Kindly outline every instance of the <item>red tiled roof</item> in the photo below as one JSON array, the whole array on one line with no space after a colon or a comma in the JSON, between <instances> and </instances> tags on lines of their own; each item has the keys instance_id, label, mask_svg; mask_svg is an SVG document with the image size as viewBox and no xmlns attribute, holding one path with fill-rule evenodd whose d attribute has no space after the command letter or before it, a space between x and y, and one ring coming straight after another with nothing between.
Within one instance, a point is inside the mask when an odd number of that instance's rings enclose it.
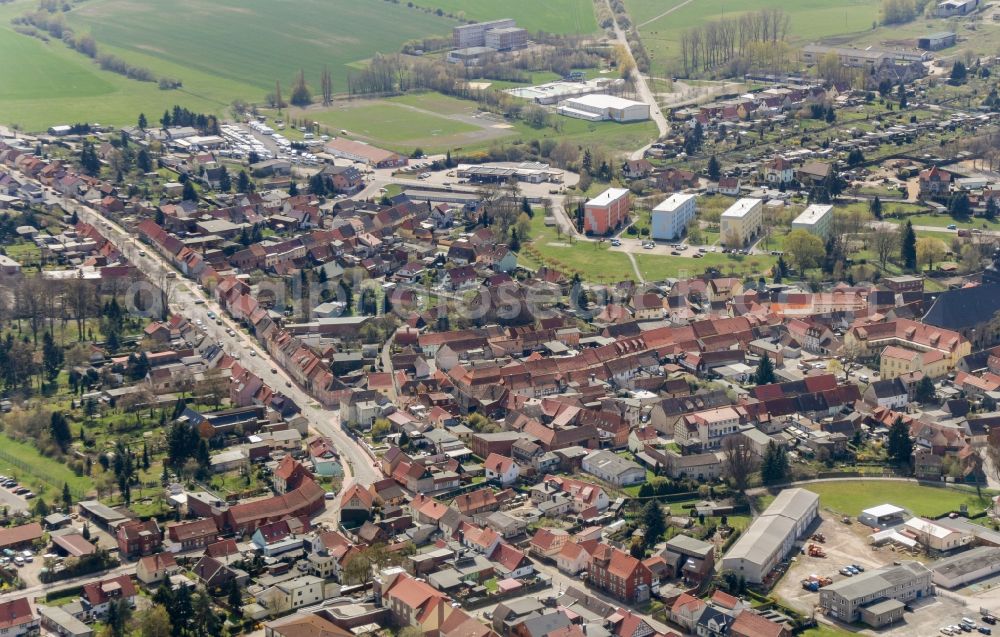
<instances>
[{"instance_id":1,"label":"red tiled roof","mask_svg":"<svg viewBox=\"0 0 1000 637\"><path fill-rule=\"evenodd\" d=\"M0 603L0 630L6 633L8 629L16 627L26 623L32 622L35 618L28 600L25 596L6 602Z\"/></svg>"}]
</instances>

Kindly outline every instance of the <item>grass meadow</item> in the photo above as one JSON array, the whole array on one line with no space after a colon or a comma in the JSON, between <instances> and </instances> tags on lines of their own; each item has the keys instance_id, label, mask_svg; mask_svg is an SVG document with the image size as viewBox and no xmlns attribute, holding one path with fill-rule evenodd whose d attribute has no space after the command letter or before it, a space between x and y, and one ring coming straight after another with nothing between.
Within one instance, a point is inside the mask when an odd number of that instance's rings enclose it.
<instances>
[{"instance_id":1,"label":"grass meadow","mask_svg":"<svg viewBox=\"0 0 1000 637\"><path fill-rule=\"evenodd\" d=\"M800 45L821 38L870 30L873 22L878 20L881 3L877 0L798 0L791 2L784 0L698 0L684 5L665 16L655 19L673 7L681 5L684 0L625 0L634 24L638 25L641 38L651 57L653 74L661 73L675 63L679 56L679 36L685 29L725 17L736 17L742 13L780 7L790 15L788 42L793 45Z\"/></svg>"},{"instance_id":2,"label":"grass meadow","mask_svg":"<svg viewBox=\"0 0 1000 637\"><path fill-rule=\"evenodd\" d=\"M518 25L532 32L541 31L559 34L588 34L597 31L597 26L593 11L591 0L506 0L502 2L495 0L414 0L414 4L479 21L507 18L515 19Z\"/></svg>"}]
</instances>

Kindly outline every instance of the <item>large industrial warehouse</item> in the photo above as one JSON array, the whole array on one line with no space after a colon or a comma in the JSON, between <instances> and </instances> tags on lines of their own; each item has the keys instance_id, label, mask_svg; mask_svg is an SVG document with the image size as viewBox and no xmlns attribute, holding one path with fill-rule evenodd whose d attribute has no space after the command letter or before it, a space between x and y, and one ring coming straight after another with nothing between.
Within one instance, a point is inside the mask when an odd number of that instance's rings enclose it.
<instances>
[{"instance_id":1,"label":"large industrial warehouse","mask_svg":"<svg viewBox=\"0 0 1000 637\"><path fill-rule=\"evenodd\" d=\"M593 94L567 99L560 103L558 107L558 113L568 116L589 121L598 121L609 120L621 122L630 122L648 120L650 116L650 106L644 103L604 94Z\"/></svg>"},{"instance_id":2,"label":"large industrial warehouse","mask_svg":"<svg viewBox=\"0 0 1000 637\"><path fill-rule=\"evenodd\" d=\"M796 540L802 535L817 516L819 496L811 491L799 488L783 490L771 504L746 530L723 557L722 571L731 571L745 578L748 583L761 583L764 579L793 548Z\"/></svg>"}]
</instances>

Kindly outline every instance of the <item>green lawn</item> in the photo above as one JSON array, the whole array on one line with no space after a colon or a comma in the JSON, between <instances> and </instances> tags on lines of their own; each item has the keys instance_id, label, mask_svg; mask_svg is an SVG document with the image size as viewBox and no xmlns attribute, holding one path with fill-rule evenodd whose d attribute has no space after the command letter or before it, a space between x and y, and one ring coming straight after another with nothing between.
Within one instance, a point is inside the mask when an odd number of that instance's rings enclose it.
<instances>
[{"instance_id":1,"label":"green lawn","mask_svg":"<svg viewBox=\"0 0 1000 637\"><path fill-rule=\"evenodd\" d=\"M885 218L887 222L903 224L907 219L915 226L930 226L944 228L953 224L958 228L969 229L975 228L993 230L1000 230L1000 221L990 221L984 218L977 218L966 220L958 220L948 215L942 214L938 215L932 214L919 214L915 215L910 215L903 218Z\"/></svg>"},{"instance_id":2,"label":"green lawn","mask_svg":"<svg viewBox=\"0 0 1000 637\"><path fill-rule=\"evenodd\" d=\"M443 12L473 20L481 21L506 18L514 18L518 25L532 32L541 31L560 34L588 34L596 31L597 27L591 0L507 0L500 2L493 0L413 0L417 6L443 10Z\"/></svg>"},{"instance_id":3,"label":"green lawn","mask_svg":"<svg viewBox=\"0 0 1000 637\"><path fill-rule=\"evenodd\" d=\"M978 500L974 491L958 488L935 487L906 482L884 481L839 481L809 484L806 488L820 495L822 507L842 514L855 516L865 509L879 504L890 503L907 509L916 515L936 517L948 512L959 509L961 504L967 504L971 513L978 511L990 505L990 497L984 492L983 500Z\"/></svg>"},{"instance_id":4,"label":"green lawn","mask_svg":"<svg viewBox=\"0 0 1000 637\"><path fill-rule=\"evenodd\" d=\"M713 20L738 17L741 13L781 7L790 17L788 40L793 46L807 43L827 36L860 32L871 29L872 22L878 19L881 2L877 0L838 0L834 3L823 0L799 0L795 3L784 0L701 0L691 2L667 15L646 24L646 22L681 4L681 0L625 0L634 24L639 25L640 35L652 59L654 74L679 58L679 36L685 29Z\"/></svg>"},{"instance_id":5,"label":"green lawn","mask_svg":"<svg viewBox=\"0 0 1000 637\"><path fill-rule=\"evenodd\" d=\"M60 494L64 483L69 485L71 490L78 496L91 492L93 485L91 478L78 476L63 463L44 456L32 445L14 440L0 433L0 472L27 483L38 492L39 486L44 486L49 500Z\"/></svg>"},{"instance_id":6,"label":"green lawn","mask_svg":"<svg viewBox=\"0 0 1000 637\"><path fill-rule=\"evenodd\" d=\"M757 277L763 275L777 259L769 255L740 256L736 257L720 253L707 253L700 259L685 257L644 254L636 254L635 259L645 279L649 281L680 277L691 277L701 275L709 267L718 268L722 273Z\"/></svg>"},{"instance_id":7,"label":"green lawn","mask_svg":"<svg viewBox=\"0 0 1000 637\"><path fill-rule=\"evenodd\" d=\"M816 627L799 633L800 637L847 637L855 634L854 633L821 623Z\"/></svg>"}]
</instances>

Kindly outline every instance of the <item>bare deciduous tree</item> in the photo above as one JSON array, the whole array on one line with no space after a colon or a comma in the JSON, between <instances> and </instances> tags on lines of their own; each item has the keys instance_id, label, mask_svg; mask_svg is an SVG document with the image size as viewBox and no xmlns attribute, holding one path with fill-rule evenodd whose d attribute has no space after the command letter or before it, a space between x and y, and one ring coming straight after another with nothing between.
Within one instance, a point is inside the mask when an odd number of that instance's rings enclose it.
<instances>
[{"instance_id":1,"label":"bare deciduous tree","mask_svg":"<svg viewBox=\"0 0 1000 637\"><path fill-rule=\"evenodd\" d=\"M723 462L723 469L726 477L732 482L734 489L743 497L752 475L759 468L759 460L755 452L744 437L740 435L733 435L728 437L723 441L722 448L724 457Z\"/></svg>"},{"instance_id":2,"label":"bare deciduous tree","mask_svg":"<svg viewBox=\"0 0 1000 637\"><path fill-rule=\"evenodd\" d=\"M899 244L899 237L896 229L885 224L881 224L874 232L871 240L873 248L878 258L880 265L884 269L889 258L897 248Z\"/></svg>"}]
</instances>

